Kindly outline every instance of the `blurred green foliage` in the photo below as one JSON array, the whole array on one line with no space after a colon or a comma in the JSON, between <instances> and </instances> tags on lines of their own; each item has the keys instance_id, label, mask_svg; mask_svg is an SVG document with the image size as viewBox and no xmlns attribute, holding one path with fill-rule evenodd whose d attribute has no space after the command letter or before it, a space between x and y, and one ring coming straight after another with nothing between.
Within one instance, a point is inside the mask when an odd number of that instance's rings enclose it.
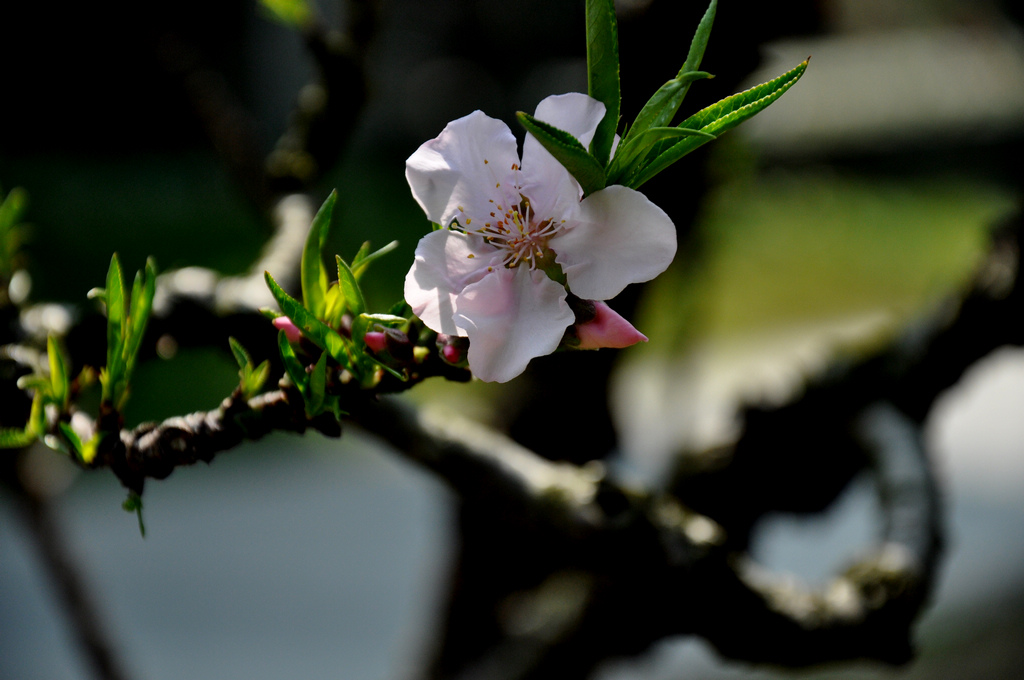
<instances>
[{"instance_id":1,"label":"blurred green foliage","mask_svg":"<svg viewBox=\"0 0 1024 680\"><path fill-rule=\"evenodd\" d=\"M790 324L883 310L900 317L924 311L927 305L964 283L985 247L989 231L1016 206L1013 193L985 180L950 175L907 177L862 174L818 167L737 175L714 188L704 204L698 226L702 248L698 261L680 257L667 274L653 282L641 327L662 345L658 351L672 352L673 341L697 334L714 336L767 330ZM660 311L675 308L692 310L675 316Z\"/></svg>"}]
</instances>

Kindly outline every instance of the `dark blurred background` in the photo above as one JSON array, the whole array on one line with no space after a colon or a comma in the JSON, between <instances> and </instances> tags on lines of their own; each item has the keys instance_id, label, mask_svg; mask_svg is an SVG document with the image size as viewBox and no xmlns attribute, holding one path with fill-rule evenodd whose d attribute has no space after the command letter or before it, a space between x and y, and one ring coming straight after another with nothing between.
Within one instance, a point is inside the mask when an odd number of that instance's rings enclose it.
<instances>
[{"instance_id":1,"label":"dark blurred background","mask_svg":"<svg viewBox=\"0 0 1024 680\"><path fill-rule=\"evenodd\" d=\"M1021 188L1020 152L1024 123L1024 50L1017 4L971 0L802 0L786 3L723 0L703 67L718 77L692 87L683 114L812 59L804 80L760 117L643 187L675 219L686 245L676 266L650 287L626 296L651 344L614 355L612 414L620 436L615 458L620 474L655 480L675 448L713 445L734 433L739 400L781 400L824 364L836 346L855 348L884 338L965 280L991 228L1016 210ZM340 442L280 435L146 487L146 539L119 505L124 493L109 474L79 475L48 449L32 452L33 467L54 492L69 541L130 669L141 678L388 678L415 667L431 643L453 547L451 499L438 483L349 431ZM224 158L238 149L210 130L202 108L221 110L258 156L270 152L315 70L300 38L254 2L185 2L154 5L17 3L1 10L7 36L0 44L4 94L0 110L0 188L25 187L30 197L32 299L84 302L86 290L101 284L112 252L132 271L153 254L162 269L196 264L241 273L271 232L268 213ZM337 164L324 169L314 189L318 201L337 186L342 214L331 245L348 258L364 239L402 246L371 273L375 306L396 301L416 240L428 228L403 179L404 159L451 120L477 108L508 121L547 95L586 88L581 1L392 0L380 2L366 56L368 97L352 96L358 123ZM933 413L928 431L947 492L951 544L935 604L920 623L921 660L907 669L831 668L820 677L1017 678L1024 670L1024 500L1021 409L1024 404L1024 356L1007 349L980 366ZM0 679L88 678L13 505L0 495ZM809 521L774 518L759 531L756 558L819 581L870 543L875 532L872 490L855 485L828 515ZM681 64L704 1L619 2L624 116L628 119ZM194 349L141 367L128 415L133 422L214 407L237 379L227 351ZM600 678L759 678L819 676L750 669L716 659L700 642L671 640L640 659L606 665ZM517 387L422 385L410 395L492 420ZM320 4L327 23L344 30L352 15L343 2Z\"/></svg>"}]
</instances>

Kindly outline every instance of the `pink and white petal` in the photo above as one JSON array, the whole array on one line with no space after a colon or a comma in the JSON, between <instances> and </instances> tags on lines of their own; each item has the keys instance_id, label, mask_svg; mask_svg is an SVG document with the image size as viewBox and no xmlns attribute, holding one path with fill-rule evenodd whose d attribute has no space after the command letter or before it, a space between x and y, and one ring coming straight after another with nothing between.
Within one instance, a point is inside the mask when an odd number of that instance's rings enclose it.
<instances>
[{"instance_id":1,"label":"pink and white petal","mask_svg":"<svg viewBox=\"0 0 1024 680\"><path fill-rule=\"evenodd\" d=\"M467 218L482 221L494 209L489 200L503 200L508 191L497 185L513 185L516 181L517 175L512 167L519 164L516 139L505 123L477 111L448 124L438 137L423 144L406 160L406 176L414 197L431 221L448 226L453 219L458 219L463 227L467 226ZM514 196L518 202L518 192L513 192Z\"/></svg>"},{"instance_id":2,"label":"pink and white petal","mask_svg":"<svg viewBox=\"0 0 1024 680\"><path fill-rule=\"evenodd\" d=\"M570 133L588 148L598 126L606 113L606 108L603 103L583 93L568 93L566 94L549 96L540 102L535 110L534 117L555 127ZM528 157L524 146L524 164Z\"/></svg>"},{"instance_id":3,"label":"pink and white petal","mask_svg":"<svg viewBox=\"0 0 1024 680\"><path fill-rule=\"evenodd\" d=\"M574 322L574 315L565 300L566 292L563 286L555 282L539 271L520 267L512 269L498 269L478 282L466 287L456 301L456 319L459 326L466 329L469 340L468 363L473 374L482 380L490 382L506 382L522 373L533 358L551 353L557 348L566 328Z\"/></svg>"},{"instance_id":4,"label":"pink and white petal","mask_svg":"<svg viewBox=\"0 0 1024 680\"><path fill-rule=\"evenodd\" d=\"M673 260L676 250L676 229L668 215L639 192L619 185L615 185L594 193L582 201L571 226L552 237L548 244L557 254L556 259L566 275L569 289L579 297L595 300L610 300L628 285L652 279L664 271Z\"/></svg>"},{"instance_id":5,"label":"pink and white petal","mask_svg":"<svg viewBox=\"0 0 1024 680\"><path fill-rule=\"evenodd\" d=\"M595 317L590 321L576 326L580 349L623 348L642 342L647 342L648 338L638 331L631 323L602 301L594 301Z\"/></svg>"},{"instance_id":6,"label":"pink and white petal","mask_svg":"<svg viewBox=\"0 0 1024 680\"><path fill-rule=\"evenodd\" d=\"M571 175L531 134L527 134L524 142L523 153L523 193L530 197L536 211L543 219L563 216L582 196L582 191ZM561 95L549 96L539 103L534 115L538 119L575 136L585 147L589 146L597 126L606 113L604 104L584 94L570 93Z\"/></svg>"},{"instance_id":7,"label":"pink and white petal","mask_svg":"<svg viewBox=\"0 0 1024 680\"><path fill-rule=\"evenodd\" d=\"M454 318L456 298L465 287L483 278L487 273L488 267L500 261L501 253L476 235L443 229L426 234L418 243L413 264L406 276L404 288L405 299L419 318L434 331L451 335L466 336L465 331L457 326Z\"/></svg>"}]
</instances>

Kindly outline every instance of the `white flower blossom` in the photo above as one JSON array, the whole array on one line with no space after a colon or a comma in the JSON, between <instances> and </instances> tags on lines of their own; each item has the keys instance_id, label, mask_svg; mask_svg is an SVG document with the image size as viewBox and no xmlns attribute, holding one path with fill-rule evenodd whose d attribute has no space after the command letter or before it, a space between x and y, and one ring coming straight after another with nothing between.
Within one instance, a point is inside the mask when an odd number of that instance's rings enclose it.
<instances>
[{"instance_id":1,"label":"white flower blossom","mask_svg":"<svg viewBox=\"0 0 1024 680\"><path fill-rule=\"evenodd\" d=\"M504 123L477 111L448 124L438 137L422 145L407 161L406 176L414 196L430 220L444 226L421 239L405 283L405 297L416 315L433 331L469 338L468 362L472 373L483 380L505 382L520 374L532 358L553 352L575 317L566 301L567 289L583 300L609 300L630 284L650 280L668 268L676 252L676 233L671 219L639 192L615 184L583 198L578 182L532 135L526 135L521 162L514 136ZM549 97L539 104L535 117L572 134L587 147L606 109L603 104L585 95L576 93Z\"/></svg>"}]
</instances>

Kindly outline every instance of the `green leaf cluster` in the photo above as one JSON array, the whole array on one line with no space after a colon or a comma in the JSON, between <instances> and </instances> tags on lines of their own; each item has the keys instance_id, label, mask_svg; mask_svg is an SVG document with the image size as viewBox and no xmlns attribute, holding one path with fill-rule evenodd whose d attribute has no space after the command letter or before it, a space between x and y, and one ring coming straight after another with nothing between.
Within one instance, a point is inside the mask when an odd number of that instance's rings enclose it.
<instances>
[{"instance_id":1,"label":"green leaf cluster","mask_svg":"<svg viewBox=\"0 0 1024 680\"><path fill-rule=\"evenodd\" d=\"M17 267L17 256L25 237L24 228L21 222L27 207L28 198L26 192L19 188L14 188L5 197L0 190L0 247L0 277L9 279Z\"/></svg>"},{"instance_id":2,"label":"green leaf cluster","mask_svg":"<svg viewBox=\"0 0 1024 680\"><path fill-rule=\"evenodd\" d=\"M137 272L130 291L126 290L122 271L116 252L108 269L106 288L90 290L90 296L104 300L107 317L107 362L99 377L102 388L102 403L120 412L127 401L130 380L137 360L143 336L151 314L156 282L156 267L152 258L148 259L144 271Z\"/></svg>"},{"instance_id":3,"label":"green leaf cluster","mask_svg":"<svg viewBox=\"0 0 1024 680\"><path fill-rule=\"evenodd\" d=\"M368 313L360 282L370 264L397 247L397 241L373 252L368 242L363 244L350 263L336 255L331 274L324 263L324 251L337 200L337 192L332 192L314 217L303 251L300 273L302 301L297 300L286 293L269 272L265 273L266 282L281 310L320 352L315 361L306 361L300 356L302 348L293 347L282 330L279 334L278 343L286 371L304 398L307 414L311 416L327 411L342 416L337 396L329 393L334 382L355 382L362 387L371 387L379 381L380 371L386 371L402 381L405 376L380 362L366 351L365 334L375 326L397 327L408 323L408 319L398 314L403 309L397 308L386 314ZM338 278L330 281L334 273Z\"/></svg>"},{"instance_id":4,"label":"green leaf cluster","mask_svg":"<svg viewBox=\"0 0 1024 680\"><path fill-rule=\"evenodd\" d=\"M0 429L0 448L24 448L46 433L47 425L46 408L52 406L63 412L67 411L70 394L69 362L59 342L51 334L47 341L48 374L40 373L20 377L17 384L19 389L33 391L33 398L29 418L23 429L11 428Z\"/></svg>"},{"instance_id":5,"label":"green leaf cluster","mask_svg":"<svg viewBox=\"0 0 1024 680\"><path fill-rule=\"evenodd\" d=\"M59 418L69 413L73 392L82 389L95 379L94 371L86 366L73 381L71 377L69 360L60 342L52 335L47 338L47 369L31 375L24 376L17 381L19 389L31 391L33 395L29 418L23 429L11 428L0 429L0 448L23 448L42 437L51 448L64 448L58 439L46 436L48 425L48 412ZM77 433L65 422L60 421L58 427L71 447L72 454L83 462L91 462L95 456L101 436L96 434L88 441L83 442Z\"/></svg>"},{"instance_id":6,"label":"green leaf cluster","mask_svg":"<svg viewBox=\"0 0 1024 680\"><path fill-rule=\"evenodd\" d=\"M247 401L261 391L270 373L270 366L269 361L265 360L258 365L254 365L251 356L245 349L238 340L233 337L229 337L229 345L239 367L240 389L243 396Z\"/></svg>"},{"instance_id":7,"label":"green leaf cluster","mask_svg":"<svg viewBox=\"0 0 1024 680\"><path fill-rule=\"evenodd\" d=\"M676 126L671 126L692 83L712 75L699 69L707 45L717 8L717 0L712 0L693 37L686 59L677 74L654 93L615 146L615 136L619 123L621 102L617 32L613 0L586 0L588 94L605 105L606 112L588 149L572 135L523 112L517 113L518 121L574 176L586 196L614 183L637 188L686 155L764 109L775 101L801 77L807 66L806 61L778 78L720 101L687 118Z\"/></svg>"}]
</instances>

